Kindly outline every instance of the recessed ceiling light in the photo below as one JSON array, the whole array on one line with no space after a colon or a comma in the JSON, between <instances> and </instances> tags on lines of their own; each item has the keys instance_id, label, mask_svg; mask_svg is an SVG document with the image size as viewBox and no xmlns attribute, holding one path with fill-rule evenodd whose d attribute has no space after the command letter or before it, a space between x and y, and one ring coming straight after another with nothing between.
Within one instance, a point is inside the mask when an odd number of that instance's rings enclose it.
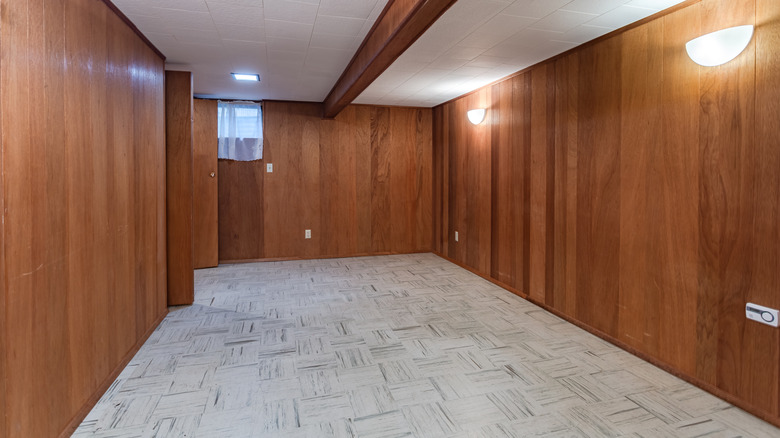
<instances>
[{"instance_id":1,"label":"recessed ceiling light","mask_svg":"<svg viewBox=\"0 0 780 438\"><path fill-rule=\"evenodd\" d=\"M255 81L259 83L260 79L258 74L249 74L231 73L235 80L244 81Z\"/></svg>"}]
</instances>

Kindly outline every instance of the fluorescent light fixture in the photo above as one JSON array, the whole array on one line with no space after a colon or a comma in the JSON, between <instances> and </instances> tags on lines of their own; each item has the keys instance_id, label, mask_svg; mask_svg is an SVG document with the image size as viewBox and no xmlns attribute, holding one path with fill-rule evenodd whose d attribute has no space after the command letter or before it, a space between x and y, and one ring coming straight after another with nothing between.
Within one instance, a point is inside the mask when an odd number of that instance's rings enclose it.
<instances>
[{"instance_id":1,"label":"fluorescent light fixture","mask_svg":"<svg viewBox=\"0 0 780 438\"><path fill-rule=\"evenodd\" d=\"M469 120L472 124L476 125L480 124L485 119L486 109L482 109L473 109L468 111L467 114Z\"/></svg>"},{"instance_id":2,"label":"fluorescent light fixture","mask_svg":"<svg viewBox=\"0 0 780 438\"><path fill-rule=\"evenodd\" d=\"M259 83L260 79L258 74L249 74L231 73L235 80L244 81L255 81Z\"/></svg>"},{"instance_id":3,"label":"fluorescent light fixture","mask_svg":"<svg viewBox=\"0 0 780 438\"><path fill-rule=\"evenodd\" d=\"M748 45L752 37L754 30L754 25L744 25L729 28L710 33L691 40L686 45L686 49L690 58L699 65L711 67L720 65L730 61L739 55Z\"/></svg>"}]
</instances>

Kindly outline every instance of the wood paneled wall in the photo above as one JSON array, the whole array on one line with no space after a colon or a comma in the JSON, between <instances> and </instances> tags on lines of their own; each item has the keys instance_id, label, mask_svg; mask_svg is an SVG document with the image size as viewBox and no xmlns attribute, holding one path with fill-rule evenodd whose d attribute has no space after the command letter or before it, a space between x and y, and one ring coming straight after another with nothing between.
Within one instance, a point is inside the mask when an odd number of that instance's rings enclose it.
<instances>
[{"instance_id":1,"label":"wood paneled wall","mask_svg":"<svg viewBox=\"0 0 780 438\"><path fill-rule=\"evenodd\" d=\"M430 251L432 238L431 109L394 108L353 105L348 107L333 120L321 119L321 105L283 102L264 102L264 157L262 161L242 162L219 160L219 245L220 261L271 258L308 258ZM312 239L304 239L304 229L312 229ZM266 173L266 163L273 163L273 173Z\"/></svg>"},{"instance_id":2,"label":"wood paneled wall","mask_svg":"<svg viewBox=\"0 0 780 438\"><path fill-rule=\"evenodd\" d=\"M50 437L67 434L75 427L166 313L165 180L163 60L102 2L91 0L0 0L0 99L2 151L2 221L0 259L0 352L0 437Z\"/></svg>"},{"instance_id":3,"label":"wood paneled wall","mask_svg":"<svg viewBox=\"0 0 780 438\"><path fill-rule=\"evenodd\" d=\"M702 0L546 63L434 109L434 250L601 334L779 425L780 336L777 329L745 319L744 305L749 302L780 308L780 120L777 115L780 96L780 4L772 0ZM748 48L736 60L717 68L698 67L686 55L684 43L702 34L739 24L756 24L756 33ZM466 122L466 109L488 107L487 122L475 127Z\"/></svg>"},{"instance_id":4,"label":"wood paneled wall","mask_svg":"<svg viewBox=\"0 0 780 438\"><path fill-rule=\"evenodd\" d=\"M167 270L168 282L167 302L169 306L193 304L194 299L194 258L193 235L193 107L192 73L185 71L165 71L165 106L167 221L167 243L168 255Z\"/></svg>"}]
</instances>

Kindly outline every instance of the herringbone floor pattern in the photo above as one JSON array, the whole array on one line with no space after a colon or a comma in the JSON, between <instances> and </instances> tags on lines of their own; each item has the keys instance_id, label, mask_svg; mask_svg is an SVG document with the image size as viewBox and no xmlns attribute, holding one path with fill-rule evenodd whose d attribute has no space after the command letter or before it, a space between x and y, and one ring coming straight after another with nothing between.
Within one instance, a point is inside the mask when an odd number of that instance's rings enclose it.
<instances>
[{"instance_id":1,"label":"herringbone floor pattern","mask_svg":"<svg viewBox=\"0 0 780 438\"><path fill-rule=\"evenodd\" d=\"M432 254L228 265L196 272L196 305L173 309L77 430L75 437L356 437L365 438L415 437L424 438L449 437L778 437L779 430L540 309L502 289Z\"/></svg>"}]
</instances>

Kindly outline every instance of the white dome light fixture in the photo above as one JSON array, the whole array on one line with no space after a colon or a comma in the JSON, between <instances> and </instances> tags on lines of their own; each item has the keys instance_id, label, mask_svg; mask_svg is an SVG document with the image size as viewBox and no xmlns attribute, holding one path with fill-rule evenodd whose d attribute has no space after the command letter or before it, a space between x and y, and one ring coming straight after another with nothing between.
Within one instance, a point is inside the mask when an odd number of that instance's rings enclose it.
<instances>
[{"instance_id":1,"label":"white dome light fixture","mask_svg":"<svg viewBox=\"0 0 780 438\"><path fill-rule=\"evenodd\" d=\"M483 109L473 109L468 111L467 114L469 120L472 124L476 125L480 124L485 119L486 109L482 108Z\"/></svg>"},{"instance_id":2,"label":"white dome light fixture","mask_svg":"<svg viewBox=\"0 0 780 438\"><path fill-rule=\"evenodd\" d=\"M728 28L707 34L694 39L686 43L686 49L689 56L693 61L700 65L710 67L720 65L730 61L738 56L748 45L752 37L754 30L754 25L745 25Z\"/></svg>"}]
</instances>

